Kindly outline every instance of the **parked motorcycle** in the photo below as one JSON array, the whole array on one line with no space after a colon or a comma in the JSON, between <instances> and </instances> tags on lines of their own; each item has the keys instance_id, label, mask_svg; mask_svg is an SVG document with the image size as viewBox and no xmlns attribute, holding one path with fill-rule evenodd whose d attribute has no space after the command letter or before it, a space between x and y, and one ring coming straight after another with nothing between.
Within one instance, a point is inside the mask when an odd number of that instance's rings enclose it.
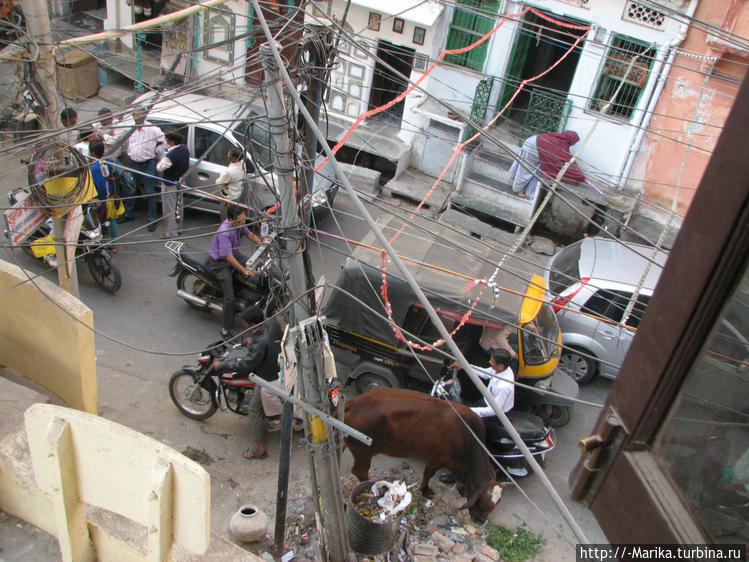
<instances>
[{"instance_id":1,"label":"parked motorcycle","mask_svg":"<svg viewBox=\"0 0 749 562\"><path fill-rule=\"evenodd\" d=\"M76 247L76 258L83 257L94 281L108 292L114 294L120 289L122 280L120 271L114 263L111 254L103 247L102 226L96 213L96 208L100 202L82 203L83 220ZM42 259L51 267L57 267L57 262L54 250L54 240L52 234L52 218L50 217L41 223L37 229L21 246L29 255ZM7 194L11 206L28 195L28 189L21 188Z\"/></svg>"},{"instance_id":2,"label":"parked motorcycle","mask_svg":"<svg viewBox=\"0 0 749 562\"><path fill-rule=\"evenodd\" d=\"M169 382L169 391L172 401L182 414L196 420L203 420L212 416L218 409L229 410L240 415L248 415L247 407L251 394L259 390L251 379L235 371L222 368L222 363L233 349L239 348L241 344L227 344L219 340L208 346L200 355L196 366L185 366L171 375ZM336 405L341 390L337 379L330 379L328 393L332 404ZM294 430L302 430L301 420L294 419ZM215 370L213 364L217 359L219 363Z\"/></svg>"},{"instance_id":3,"label":"parked motorcycle","mask_svg":"<svg viewBox=\"0 0 749 562\"><path fill-rule=\"evenodd\" d=\"M274 235L265 238L245 264L246 268L256 272L255 277L245 277L235 270L234 275L235 308L238 314L252 307L258 308L264 312L266 317L272 315L282 304L285 283L283 275L277 266L272 256ZM193 307L202 310L223 311L223 293L220 282L215 276L210 267L210 257L208 252L195 249L182 242L171 240L165 244L168 251L173 254L177 262L170 276L177 276L177 295Z\"/></svg>"},{"instance_id":4,"label":"parked motorcycle","mask_svg":"<svg viewBox=\"0 0 749 562\"><path fill-rule=\"evenodd\" d=\"M506 415L519 434L524 443L540 466L545 467L546 457L556 447L556 435L553 428L545 424L539 417L527 412L511 410ZM513 477L524 477L530 473L528 465L521 451L504 428L497 428L487 433L487 448L492 455L503 467L508 468ZM460 385L455 368L450 370L447 375L434 382L430 395L463 403Z\"/></svg>"}]
</instances>

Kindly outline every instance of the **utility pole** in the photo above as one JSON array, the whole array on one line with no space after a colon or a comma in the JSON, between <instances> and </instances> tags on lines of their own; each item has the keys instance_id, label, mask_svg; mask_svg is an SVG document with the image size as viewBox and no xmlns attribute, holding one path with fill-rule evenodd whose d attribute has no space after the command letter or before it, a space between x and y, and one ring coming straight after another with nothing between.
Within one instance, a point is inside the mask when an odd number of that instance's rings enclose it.
<instances>
[{"instance_id":1,"label":"utility pole","mask_svg":"<svg viewBox=\"0 0 749 562\"><path fill-rule=\"evenodd\" d=\"M22 5L24 12L28 33L39 49L39 56L35 63L33 76L40 87L48 105L38 112L40 121L44 128L49 131L61 128L59 117L60 104L57 93L56 72L56 64L53 51L53 45L47 0L23 0ZM74 257L68 264L64 233L67 213L56 217L53 221L53 234L55 242L57 266L59 284L61 288L77 297L79 293L76 263Z\"/></svg>"},{"instance_id":2,"label":"utility pole","mask_svg":"<svg viewBox=\"0 0 749 562\"><path fill-rule=\"evenodd\" d=\"M329 409L322 360L322 327L317 317L309 318L309 312L303 304L310 294L300 241L302 232L293 175L294 171L288 121L279 69L274 58L272 44L266 43L259 48L264 72L269 122L281 200L282 224L279 238L283 259L288 263L291 279L289 324L294 338L299 370L297 382L303 400L326 413ZM305 433L311 456L311 475L323 557L334 562L341 562L354 559L348 543L343 514L343 501L340 483L338 461L331 431L319 417L309 415Z\"/></svg>"}]
</instances>

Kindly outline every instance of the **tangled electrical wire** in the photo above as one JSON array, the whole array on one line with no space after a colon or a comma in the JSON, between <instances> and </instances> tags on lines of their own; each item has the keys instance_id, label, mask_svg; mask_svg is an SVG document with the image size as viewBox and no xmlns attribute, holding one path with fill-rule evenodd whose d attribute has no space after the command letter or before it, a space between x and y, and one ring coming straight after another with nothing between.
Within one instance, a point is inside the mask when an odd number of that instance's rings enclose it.
<instances>
[{"instance_id":1,"label":"tangled electrical wire","mask_svg":"<svg viewBox=\"0 0 749 562\"><path fill-rule=\"evenodd\" d=\"M87 162L79 152L70 146L58 140L53 140L42 145L34 151L27 163L29 189L35 200L42 206L53 208L79 203L85 194L88 184L89 175ZM48 185L50 181L68 178L73 179L64 191L50 190Z\"/></svg>"}]
</instances>

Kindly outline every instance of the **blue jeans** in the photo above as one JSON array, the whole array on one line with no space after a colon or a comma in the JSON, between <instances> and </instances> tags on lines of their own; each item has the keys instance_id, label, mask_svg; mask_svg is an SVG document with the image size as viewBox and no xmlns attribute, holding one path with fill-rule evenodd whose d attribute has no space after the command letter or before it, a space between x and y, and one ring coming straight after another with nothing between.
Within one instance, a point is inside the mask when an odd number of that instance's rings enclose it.
<instances>
[{"instance_id":1,"label":"blue jeans","mask_svg":"<svg viewBox=\"0 0 749 562\"><path fill-rule=\"evenodd\" d=\"M143 162L136 162L131 160L131 166L134 171L141 172L141 174L136 174L136 181L141 181L143 188L142 193L146 196L147 208L147 217L149 222L154 221L158 218L157 209L157 199L155 195L156 191L156 159L152 158Z\"/></svg>"}]
</instances>

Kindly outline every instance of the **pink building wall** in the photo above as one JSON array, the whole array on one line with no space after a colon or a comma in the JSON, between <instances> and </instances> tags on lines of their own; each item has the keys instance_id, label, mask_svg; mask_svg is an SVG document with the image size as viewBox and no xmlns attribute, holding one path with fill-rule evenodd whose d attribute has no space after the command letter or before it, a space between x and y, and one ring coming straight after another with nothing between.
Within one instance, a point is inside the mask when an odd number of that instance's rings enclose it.
<instances>
[{"instance_id":1,"label":"pink building wall","mask_svg":"<svg viewBox=\"0 0 749 562\"><path fill-rule=\"evenodd\" d=\"M693 24L678 49L700 56L677 55L657 104L629 180L643 180L646 198L669 210L676 195L677 199L676 211L683 215L688 208L722 128L749 63L749 52L715 36L708 36L704 30ZM749 37L749 3L744 0L701 0L694 15L696 19L713 24L744 38Z\"/></svg>"}]
</instances>

